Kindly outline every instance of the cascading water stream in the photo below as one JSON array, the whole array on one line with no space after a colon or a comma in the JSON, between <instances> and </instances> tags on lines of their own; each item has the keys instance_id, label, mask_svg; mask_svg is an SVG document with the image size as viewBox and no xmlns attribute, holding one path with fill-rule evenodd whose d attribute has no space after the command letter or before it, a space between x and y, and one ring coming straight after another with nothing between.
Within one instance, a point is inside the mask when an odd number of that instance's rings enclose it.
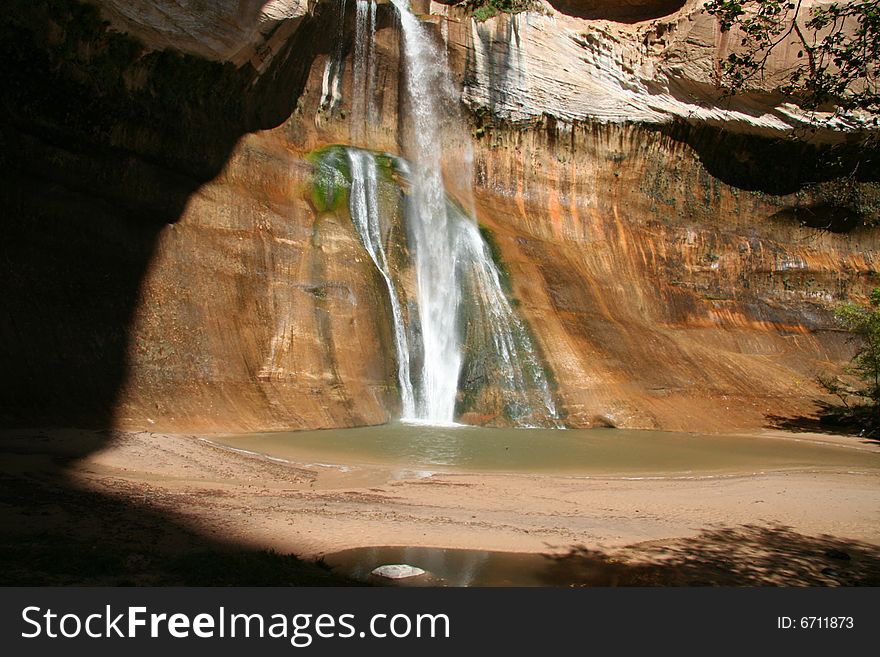
<instances>
[{"instance_id":1,"label":"cascading water stream","mask_svg":"<svg viewBox=\"0 0 880 657\"><path fill-rule=\"evenodd\" d=\"M556 426L557 413L550 387L527 330L511 305L504 291L500 273L491 252L476 223L444 194L445 213L450 235L451 264L455 285L453 298L459 301L454 313L462 329L456 333L460 345L463 375L458 377L450 401L453 413L458 400L458 384L489 392L489 404L502 410L507 418L519 426ZM345 150L349 172L349 213L366 251L380 274L389 297L402 407L402 420L415 423L450 424L452 420L432 418L423 414L424 407L418 404L410 366L412 351L408 335L426 332L420 323L424 313L418 312L414 319L410 310L409 331L397 280L401 274L400 263L392 264L385 245L390 227L382 222L378 159L383 157L386 170L390 164L394 174L385 171L383 184L398 190L395 178L404 180L412 187L412 169L405 160L377 154L348 146ZM421 220L408 204L404 212L404 219L412 236L414 225ZM415 299L417 306L421 306L422 299Z\"/></svg>"},{"instance_id":2,"label":"cascading water stream","mask_svg":"<svg viewBox=\"0 0 880 657\"><path fill-rule=\"evenodd\" d=\"M389 296L392 313L393 330L398 366L398 381L400 386L403 418L414 417L415 411L414 396L410 373L410 357L405 325L398 295L384 246L380 221L377 168L374 156L369 152L349 148L348 154L351 176L350 201L350 213L364 245L373 262L384 280Z\"/></svg>"},{"instance_id":3,"label":"cascading water stream","mask_svg":"<svg viewBox=\"0 0 880 657\"><path fill-rule=\"evenodd\" d=\"M362 106L366 97L366 93L369 43L373 40L373 35L369 33L369 12L371 3L367 0L356 0L355 36L354 43L353 76L353 94L354 114L362 113Z\"/></svg>"},{"instance_id":4,"label":"cascading water stream","mask_svg":"<svg viewBox=\"0 0 880 657\"><path fill-rule=\"evenodd\" d=\"M481 332L488 335L469 335L467 341L468 346L476 347L481 343L491 343L494 365L483 370L494 369L493 384L501 393L508 416L522 425L539 425L544 419L554 425L558 415L548 381L524 325L514 311L502 287L499 272L488 247L475 223L467 215L457 214L455 223L459 237L457 257L462 288L466 291L470 309L476 320L467 322L471 333Z\"/></svg>"},{"instance_id":5,"label":"cascading water stream","mask_svg":"<svg viewBox=\"0 0 880 657\"><path fill-rule=\"evenodd\" d=\"M408 213L412 218L408 223L412 238L412 247L417 279L423 359L418 398L418 419L434 423L449 423L453 421L462 358L458 325L460 289L456 280L455 237L449 221L441 164L442 136L437 129L439 116L449 108L451 85L441 55L422 25L402 0L392 0L400 15L406 70L406 92L410 122L405 146L412 169Z\"/></svg>"}]
</instances>

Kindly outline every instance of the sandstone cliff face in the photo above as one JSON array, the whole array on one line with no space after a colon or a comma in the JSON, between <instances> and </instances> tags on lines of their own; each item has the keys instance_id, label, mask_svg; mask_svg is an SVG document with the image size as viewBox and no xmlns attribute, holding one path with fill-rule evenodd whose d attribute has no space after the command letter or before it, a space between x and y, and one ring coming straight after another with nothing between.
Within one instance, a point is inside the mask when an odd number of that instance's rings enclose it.
<instances>
[{"instance_id":1,"label":"sandstone cliff face","mask_svg":"<svg viewBox=\"0 0 880 657\"><path fill-rule=\"evenodd\" d=\"M842 185L812 147L775 139L808 119L769 94L754 94L729 107L717 103L710 81L720 44L691 1L681 8L666 2L660 19L631 24L561 15L504 15L480 24L442 4L423 7L451 19L439 32L472 112L477 216L494 237L522 316L533 329L571 426L610 425L710 431L762 426L767 416L809 414L818 395L814 374L839 367L852 353L827 312L837 299L862 296L876 283L877 232L859 226L874 210L876 172L867 168ZM102 392L103 410L118 425L184 430L243 430L343 426L387 421L398 411L390 321L384 292L345 211L319 212L311 202L310 151L325 144L353 142L383 151L398 151L399 41L391 7L380 6L377 36L377 126L354 134L351 77L352 8L338 21L339 3L256 3L240 15L217 4L210 22L194 11L149 20L157 3L102 3L102 15L155 49L170 45L185 30L179 49L223 62L204 72L197 60L178 61L177 71L196 69L207 86L167 98L150 94L155 120L140 127L136 117L113 118L99 134L76 126L77 139L62 139L70 119L52 114L48 134L22 113L3 138L15 141L30 163L19 190L7 197L21 238L5 266L20 273L6 295L18 310L4 325L9 370L25 387L4 391L4 414L22 416L15 405L57 374L43 400L45 413L83 396L77 385L115 370L114 389ZM245 99L223 133L225 147L208 159L205 144L215 144L225 98L209 103L221 79ZM127 98L169 72L132 61L121 67ZM338 107L327 106L325 75L341 37L345 65ZM837 122L819 136L820 141L847 141L846 126ZM180 106L189 132L183 141L170 116ZM255 60L253 54L280 33L271 57ZM159 212L171 178L180 195ZM209 43L213 20L234 26ZM58 282L75 299L61 301L50 292ZM83 261L102 263L93 277L79 271ZM629 3L648 13L661 3ZM117 107L124 101L113 97L98 108ZM87 163L94 176L77 173Z\"/></svg>"},{"instance_id":2,"label":"sandstone cliff face","mask_svg":"<svg viewBox=\"0 0 880 657\"><path fill-rule=\"evenodd\" d=\"M796 128L817 127L825 129L811 139L840 140L840 132L860 126L857 120L843 120L825 112L807 113L772 91L803 55L801 46L791 37L774 50L767 63L766 75L753 83L751 93L728 97L717 88L721 62L732 52L742 51L740 32L721 33L715 18L702 10L703 2L691 0L685 4L649 3L656 11L676 9L660 18L633 24L604 20L585 20L576 17L583 13L557 5L559 10L501 15L482 23L470 20L459 9L437 8L453 20L449 35L454 50L465 54L462 73L465 83L464 102L488 109L494 116L519 123L548 114L561 121L664 123L676 120L719 126L738 132L776 134ZM594 8L587 15L600 14L601 3L579 3ZM813 7L827 3L804 3L804 15Z\"/></svg>"},{"instance_id":3,"label":"sandstone cliff face","mask_svg":"<svg viewBox=\"0 0 880 657\"><path fill-rule=\"evenodd\" d=\"M304 0L188 0L156 0L149 2L127 2L123 0L93 0L101 13L116 29L129 34L153 49L159 50L167 48L217 61L229 61L240 67L248 62L261 72L300 24L302 19L308 12L308 2Z\"/></svg>"},{"instance_id":4,"label":"sandstone cliff face","mask_svg":"<svg viewBox=\"0 0 880 657\"><path fill-rule=\"evenodd\" d=\"M531 321L556 378L573 426L596 424L700 430L761 426L768 416L809 413L816 393L814 376L846 359L850 350L826 312L836 298L864 295L876 281L877 232L857 230L845 235L811 229L779 212L779 206L794 199L741 190L710 176L691 150L660 132L633 126L588 126L564 134L529 131L489 133L478 156L480 217L495 231L523 311Z\"/></svg>"}]
</instances>

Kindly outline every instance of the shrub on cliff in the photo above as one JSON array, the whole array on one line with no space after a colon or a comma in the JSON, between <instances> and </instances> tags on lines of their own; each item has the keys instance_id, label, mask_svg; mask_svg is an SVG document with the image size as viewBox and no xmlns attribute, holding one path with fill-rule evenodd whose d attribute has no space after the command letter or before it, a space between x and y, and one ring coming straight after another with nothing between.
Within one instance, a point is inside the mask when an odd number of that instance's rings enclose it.
<instances>
[{"instance_id":1,"label":"shrub on cliff","mask_svg":"<svg viewBox=\"0 0 880 657\"><path fill-rule=\"evenodd\" d=\"M835 311L835 318L859 345L856 353L846 371L854 383L848 383L841 377L820 377L820 383L828 390L840 398L843 406L833 410L827 418L839 423L854 424L871 436L880 435L880 287L872 291L868 307L849 302L839 305Z\"/></svg>"},{"instance_id":2,"label":"shrub on cliff","mask_svg":"<svg viewBox=\"0 0 880 657\"><path fill-rule=\"evenodd\" d=\"M487 20L502 13L514 14L529 11L544 11L543 5L536 0L465 0L459 5L463 5L467 10L479 23Z\"/></svg>"}]
</instances>

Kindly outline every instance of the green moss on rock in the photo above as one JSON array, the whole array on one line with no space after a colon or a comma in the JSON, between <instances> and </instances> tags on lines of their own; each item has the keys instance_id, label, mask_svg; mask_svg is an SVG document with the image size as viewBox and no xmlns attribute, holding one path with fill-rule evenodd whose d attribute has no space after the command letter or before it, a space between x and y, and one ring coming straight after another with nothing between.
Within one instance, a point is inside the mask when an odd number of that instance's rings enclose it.
<instances>
[{"instance_id":1,"label":"green moss on rock","mask_svg":"<svg viewBox=\"0 0 880 657\"><path fill-rule=\"evenodd\" d=\"M319 212L331 212L347 204L351 182L351 174L345 146L333 145L310 152L307 157L314 167L313 172L311 199L314 206Z\"/></svg>"}]
</instances>

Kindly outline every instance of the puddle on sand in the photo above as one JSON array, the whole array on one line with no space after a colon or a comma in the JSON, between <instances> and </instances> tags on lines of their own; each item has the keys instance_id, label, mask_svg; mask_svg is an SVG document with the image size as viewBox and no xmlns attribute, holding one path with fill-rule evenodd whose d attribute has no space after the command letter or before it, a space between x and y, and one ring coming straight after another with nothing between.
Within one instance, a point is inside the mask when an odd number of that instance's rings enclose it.
<instances>
[{"instance_id":1,"label":"puddle on sand","mask_svg":"<svg viewBox=\"0 0 880 657\"><path fill-rule=\"evenodd\" d=\"M454 549L411 547L370 547L345 550L324 556L324 560L336 573L373 584L397 586L436 586L459 587L482 586L542 586L567 585L572 575L565 566L563 561L539 554L515 553ZM424 575L397 580L371 575L373 569L386 564L405 564L418 567L426 571Z\"/></svg>"}]
</instances>

